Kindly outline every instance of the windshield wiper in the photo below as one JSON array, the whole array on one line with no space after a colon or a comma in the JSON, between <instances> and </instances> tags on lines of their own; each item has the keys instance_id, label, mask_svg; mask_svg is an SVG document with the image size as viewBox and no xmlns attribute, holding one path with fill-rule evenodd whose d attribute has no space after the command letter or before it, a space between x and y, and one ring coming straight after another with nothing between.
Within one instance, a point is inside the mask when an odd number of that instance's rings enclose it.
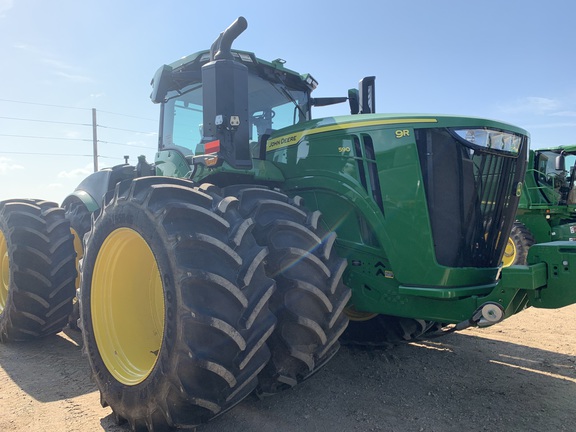
<instances>
[{"instance_id":1,"label":"windshield wiper","mask_svg":"<svg viewBox=\"0 0 576 432\"><path fill-rule=\"evenodd\" d=\"M283 95L296 106L302 117L306 120L308 119L305 112L295 99L290 92L286 90L287 85L286 84L280 75L276 75L276 76L280 82L281 82L282 86L279 85L270 81L268 81L275 89Z\"/></svg>"}]
</instances>

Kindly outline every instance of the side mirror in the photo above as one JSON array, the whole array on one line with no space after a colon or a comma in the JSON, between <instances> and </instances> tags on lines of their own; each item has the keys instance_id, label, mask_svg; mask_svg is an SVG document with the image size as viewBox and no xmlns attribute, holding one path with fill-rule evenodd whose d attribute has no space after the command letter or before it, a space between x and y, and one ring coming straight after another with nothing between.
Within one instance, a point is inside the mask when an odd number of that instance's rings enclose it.
<instances>
[{"instance_id":1,"label":"side mirror","mask_svg":"<svg viewBox=\"0 0 576 432\"><path fill-rule=\"evenodd\" d=\"M375 104L375 76L364 77L360 82L359 96L360 102L360 113L363 114L376 113Z\"/></svg>"},{"instance_id":2,"label":"side mirror","mask_svg":"<svg viewBox=\"0 0 576 432\"><path fill-rule=\"evenodd\" d=\"M359 113L359 91L356 89L349 89L348 92L348 98L350 109L350 113L354 115Z\"/></svg>"},{"instance_id":3,"label":"side mirror","mask_svg":"<svg viewBox=\"0 0 576 432\"><path fill-rule=\"evenodd\" d=\"M153 103L162 103L165 99L168 92L173 84L172 75L172 66L164 65L158 69L153 78L151 84L153 88L152 92L150 97Z\"/></svg>"},{"instance_id":4,"label":"side mirror","mask_svg":"<svg viewBox=\"0 0 576 432\"><path fill-rule=\"evenodd\" d=\"M555 158L555 170L558 171L565 171L565 157L562 153Z\"/></svg>"}]
</instances>

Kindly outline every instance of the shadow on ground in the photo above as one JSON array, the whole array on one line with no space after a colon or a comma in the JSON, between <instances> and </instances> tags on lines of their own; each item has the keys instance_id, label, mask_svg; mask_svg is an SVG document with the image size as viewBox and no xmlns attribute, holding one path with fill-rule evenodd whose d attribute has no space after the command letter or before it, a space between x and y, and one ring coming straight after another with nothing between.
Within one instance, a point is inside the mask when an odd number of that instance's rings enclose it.
<instances>
[{"instance_id":1,"label":"shadow on ground","mask_svg":"<svg viewBox=\"0 0 576 432\"><path fill-rule=\"evenodd\" d=\"M392 348L367 350L354 347L344 347L322 371L294 389L260 400L253 395L227 413L198 428L198 432L272 431L276 432L307 431L455 431L573 431L576 411L576 357L517 344L479 337L471 333L463 332L441 338L408 343ZM95 391L95 387L90 381L87 359L81 354L81 335L71 330L55 336L33 342L0 345L0 364L9 379L13 381L25 392L41 403L69 399ZM115 425L111 414L100 419L101 428L110 432L129 430Z\"/></svg>"},{"instance_id":2,"label":"shadow on ground","mask_svg":"<svg viewBox=\"0 0 576 432\"><path fill-rule=\"evenodd\" d=\"M260 400L253 396L245 400L229 412L198 428L198 432L272 431L277 432L306 431L436 431L440 432L483 431L573 431L576 411L576 357L461 333L437 339L404 344L393 348L368 350L345 346L319 374L292 390ZM114 425L111 415L101 419L101 426L108 431L128 430Z\"/></svg>"},{"instance_id":3,"label":"shadow on ground","mask_svg":"<svg viewBox=\"0 0 576 432\"><path fill-rule=\"evenodd\" d=\"M65 331L53 336L33 341L4 344L0 344L0 366L10 379L16 383L21 389L35 399L41 402L49 402L71 398L92 392L96 389L89 379L89 368L87 359L82 355L81 340L81 333L66 329Z\"/></svg>"}]
</instances>

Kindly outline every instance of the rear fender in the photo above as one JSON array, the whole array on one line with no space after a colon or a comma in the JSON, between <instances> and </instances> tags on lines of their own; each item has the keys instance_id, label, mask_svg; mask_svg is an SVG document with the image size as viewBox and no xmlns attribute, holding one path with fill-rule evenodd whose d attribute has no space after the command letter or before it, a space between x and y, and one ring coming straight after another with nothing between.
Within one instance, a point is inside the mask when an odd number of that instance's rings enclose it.
<instances>
[{"instance_id":1,"label":"rear fender","mask_svg":"<svg viewBox=\"0 0 576 432\"><path fill-rule=\"evenodd\" d=\"M136 167L128 165L119 165L111 168L107 168L89 175L78 186L73 193L66 197L62 204L63 208L68 203L79 200L83 203L91 213L100 209L103 197L110 190L114 189L116 184L123 180L136 178Z\"/></svg>"}]
</instances>

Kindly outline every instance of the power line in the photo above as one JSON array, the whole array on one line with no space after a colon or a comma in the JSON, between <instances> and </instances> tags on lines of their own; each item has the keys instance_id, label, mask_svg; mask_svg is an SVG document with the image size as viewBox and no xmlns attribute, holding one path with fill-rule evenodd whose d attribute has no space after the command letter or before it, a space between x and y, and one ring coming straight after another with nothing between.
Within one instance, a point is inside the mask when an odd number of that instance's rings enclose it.
<instances>
[{"instance_id":1,"label":"power line","mask_svg":"<svg viewBox=\"0 0 576 432\"><path fill-rule=\"evenodd\" d=\"M92 140L88 139L50 137L36 136L16 135L0 134L0 136L16 138L22 138L45 139L60 140L73 141L92 142ZM142 146L115 142L111 141L97 140L98 143L108 144L128 147L133 148L141 148L149 150L156 150L156 148L148 146Z\"/></svg>"},{"instance_id":2,"label":"power line","mask_svg":"<svg viewBox=\"0 0 576 432\"><path fill-rule=\"evenodd\" d=\"M91 154L87 155L79 154L54 153L31 152L18 152L4 151L0 151L0 154L7 154L24 155L47 156L61 156L84 157L88 157L92 158L94 156ZM120 157L114 157L101 155L97 155L98 158L111 159L120 159Z\"/></svg>"},{"instance_id":3,"label":"power line","mask_svg":"<svg viewBox=\"0 0 576 432\"><path fill-rule=\"evenodd\" d=\"M75 154L57 153L53 153L31 152L20 152L4 151L0 151L0 154L9 154L28 155L32 155L53 156L64 156L85 157L92 157L92 155Z\"/></svg>"},{"instance_id":4,"label":"power line","mask_svg":"<svg viewBox=\"0 0 576 432\"><path fill-rule=\"evenodd\" d=\"M0 134L0 136L6 137L19 138L45 139L57 140L76 141L89 142L93 141L89 139L71 138L50 137L38 136L16 135L4 134ZM153 147L145 146L141 146L123 143L115 142L111 141L97 140L98 143L110 144L115 145L124 146L134 148L142 148L150 150L157 150Z\"/></svg>"},{"instance_id":5,"label":"power line","mask_svg":"<svg viewBox=\"0 0 576 432\"><path fill-rule=\"evenodd\" d=\"M0 119L14 120L21 121L39 122L44 123L59 124L81 126L86 126L91 127L94 125L83 123L66 122L58 121L47 120L33 119L12 117L0 116ZM98 124L95 126L106 129L122 131L134 133L145 134L149 134L152 132L146 131L141 131L129 129L119 128Z\"/></svg>"},{"instance_id":6,"label":"power line","mask_svg":"<svg viewBox=\"0 0 576 432\"><path fill-rule=\"evenodd\" d=\"M25 104L41 106L62 108L65 109L71 109L89 111L92 109L90 108L84 108L68 106L52 104L47 104L43 103L22 101L7 99L0 98L0 101L7 102ZM99 113L104 113L119 116L127 117L137 119L150 121L157 122L157 119L153 119L131 115L102 110L98 110Z\"/></svg>"},{"instance_id":7,"label":"power line","mask_svg":"<svg viewBox=\"0 0 576 432\"><path fill-rule=\"evenodd\" d=\"M7 102L25 104L42 106L53 107L68 109L83 110L91 111L90 110L89 108L83 108L67 106L51 104L47 104L34 102L29 102L13 100L0 98L0 101Z\"/></svg>"},{"instance_id":8,"label":"power line","mask_svg":"<svg viewBox=\"0 0 576 432\"><path fill-rule=\"evenodd\" d=\"M93 155L95 167L95 171L97 171L97 158L100 157L97 153L97 143L109 144L133 148L141 148L150 151L154 151L157 149L147 146L141 146L111 141L97 140L97 127L113 130L142 134L149 134L149 132L138 131L130 129L117 128L104 125L98 125L96 119L96 109L92 107L92 124L88 124L71 122L67 122L39 119L35 119L16 117L0 116L0 119L46 123L59 124L78 126L91 126L93 130L93 136L92 140L79 138L72 138L24 135L12 134L0 134L0 137L35 139L55 140L64 141L69 141L92 142L94 147ZM79 108L57 105L18 101L0 98L0 101L16 103L64 108L80 109ZM101 111L110 114L147 120L151 120L150 119L105 111ZM46 155L46 153L20 152L9 152L6 154L18 154L41 155ZM69 155L67 156L86 156L84 155ZM66 156L67 154L60 154L62 156Z\"/></svg>"},{"instance_id":9,"label":"power line","mask_svg":"<svg viewBox=\"0 0 576 432\"><path fill-rule=\"evenodd\" d=\"M72 138L52 137L36 136L18 135L4 134L0 134L0 136L7 137L18 138L22 138L43 139L59 140L68 141L86 141L90 142L93 141L88 139Z\"/></svg>"},{"instance_id":10,"label":"power line","mask_svg":"<svg viewBox=\"0 0 576 432\"><path fill-rule=\"evenodd\" d=\"M156 148L153 147L143 146L134 145L122 143L107 141L98 140L98 143L110 144L128 147L133 148L141 148L145 149L152 150L156 151Z\"/></svg>"},{"instance_id":11,"label":"power line","mask_svg":"<svg viewBox=\"0 0 576 432\"><path fill-rule=\"evenodd\" d=\"M145 134L150 134L150 132L139 131L135 130L119 128L111 127L103 125L98 124L97 127L114 130L130 132L134 133Z\"/></svg>"},{"instance_id":12,"label":"power line","mask_svg":"<svg viewBox=\"0 0 576 432\"><path fill-rule=\"evenodd\" d=\"M98 110L98 113L104 113L109 114L126 117L144 120L150 121L157 122L157 119L153 119L136 116L125 114L110 112L111 111Z\"/></svg>"},{"instance_id":13,"label":"power line","mask_svg":"<svg viewBox=\"0 0 576 432\"><path fill-rule=\"evenodd\" d=\"M39 122L44 123L63 124L67 125L88 126L92 126L91 124L79 123L66 122L56 121L34 119L32 119L10 117L8 117L0 116L0 119L16 120L21 121Z\"/></svg>"}]
</instances>

